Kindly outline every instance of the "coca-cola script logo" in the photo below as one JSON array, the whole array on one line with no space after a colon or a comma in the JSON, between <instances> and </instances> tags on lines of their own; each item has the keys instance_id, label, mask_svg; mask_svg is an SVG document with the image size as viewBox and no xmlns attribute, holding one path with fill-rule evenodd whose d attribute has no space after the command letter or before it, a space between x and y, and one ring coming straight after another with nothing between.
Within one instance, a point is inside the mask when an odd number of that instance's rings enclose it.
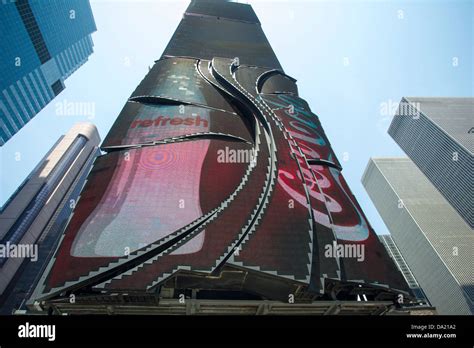
<instances>
[{"instance_id":1,"label":"coca-cola script logo","mask_svg":"<svg viewBox=\"0 0 474 348\"><path fill-rule=\"evenodd\" d=\"M360 210L346 190L340 178L340 173L337 169L314 165L309 169L300 162L300 167L310 196L323 204L312 207L316 222L327 227L332 227L338 239L350 241L365 241L369 235L368 225ZM278 100L271 98L264 99L270 107L280 109L279 115L288 132L295 140L307 159L326 159L332 162L336 160L330 146L327 142L322 129L315 115L305 109L303 103L299 100L287 95L279 95ZM278 182L293 199L304 206L307 206L306 196L299 189L302 178L300 173L292 173L280 168L278 175ZM328 212L333 218L331 223ZM297 159L302 162L302 157ZM290 111L289 105L293 105Z\"/></svg>"}]
</instances>

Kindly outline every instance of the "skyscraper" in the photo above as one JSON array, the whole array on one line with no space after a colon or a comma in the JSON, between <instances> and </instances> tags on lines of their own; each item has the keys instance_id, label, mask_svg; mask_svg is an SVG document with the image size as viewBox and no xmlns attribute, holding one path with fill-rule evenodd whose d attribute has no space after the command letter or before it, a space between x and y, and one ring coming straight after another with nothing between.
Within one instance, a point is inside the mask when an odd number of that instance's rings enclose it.
<instances>
[{"instance_id":1,"label":"skyscraper","mask_svg":"<svg viewBox=\"0 0 474 348\"><path fill-rule=\"evenodd\" d=\"M65 88L64 80L86 62L93 49L91 34L96 28L89 1L67 0L50 1L30 0L3 0L0 4L0 45L2 49L2 58L0 62L0 147L16 133Z\"/></svg>"},{"instance_id":2,"label":"skyscraper","mask_svg":"<svg viewBox=\"0 0 474 348\"><path fill-rule=\"evenodd\" d=\"M380 235L378 236L380 240L388 252L391 257L395 262L398 268L403 275L407 283L414 294L419 301L424 305L428 305L429 303L422 289L414 276L400 251L396 245L391 235L388 234L384 235Z\"/></svg>"},{"instance_id":3,"label":"skyscraper","mask_svg":"<svg viewBox=\"0 0 474 348\"><path fill-rule=\"evenodd\" d=\"M393 239L430 302L437 310L438 314L474 314L473 264L474 260L474 235L471 228L411 160L407 158L376 158L370 160L362 179L363 184L373 202L389 230Z\"/></svg>"},{"instance_id":4,"label":"skyscraper","mask_svg":"<svg viewBox=\"0 0 474 348\"><path fill-rule=\"evenodd\" d=\"M98 148L100 140L96 127L89 123L79 123L72 127L68 133L60 138L8 200L0 209L0 313L6 314L5 310L17 304L18 296L24 296L45 264L47 257L51 256L64 228L67 223L92 164L99 152Z\"/></svg>"},{"instance_id":5,"label":"skyscraper","mask_svg":"<svg viewBox=\"0 0 474 348\"><path fill-rule=\"evenodd\" d=\"M342 169L321 126L319 119L299 95L295 79L285 74L264 34L257 17L249 5L222 1L192 1L165 51L127 101L100 148L107 153L97 159L59 247L38 285L30 302L32 308L66 313L84 310L102 310L97 305L109 300L114 312L132 311L133 306L122 308L122 304L132 301L140 305L138 312L157 311L169 298L273 300L290 306L285 311L300 310L294 303L307 304L313 313L347 313L358 310L378 314L389 310L401 294L409 302L410 294L408 286L376 236L341 173ZM326 301L353 301L335 308ZM67 293L76 295L74 305L63 295ZM365 298L364 306L357 306L357 298Z\"/></svg>"},{"instance_id":6,"label":"skyscraper","mask_svg":"<svg viewBox=\"0 0 474 348\"><path fill-rule=\"evenodd\" d=\"M468 224L474 229L474 98L420 98L408 97L402 99L397 112L393 119L388 132L397 143Z\"/></svg>"}]
</instances>

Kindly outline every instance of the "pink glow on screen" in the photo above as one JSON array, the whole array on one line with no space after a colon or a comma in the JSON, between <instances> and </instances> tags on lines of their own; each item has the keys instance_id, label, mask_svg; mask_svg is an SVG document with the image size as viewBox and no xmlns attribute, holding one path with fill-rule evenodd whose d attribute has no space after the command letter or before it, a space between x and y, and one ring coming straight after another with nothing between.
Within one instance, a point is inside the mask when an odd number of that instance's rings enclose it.
<instances>
[{"instance_id":1,"label":"pink glow on screen","mask_svg":"<svg viewBox=\"0 0 474 348\"><path fill-rule=\"evenodd\" d=\"M111 181L101 201L81 227L72 248L72 255L83 257L112 256L123 256L162 238L190 223L202 215L199 197L199 191L202 166L209 146L210 140L195 141L149 147L136 150L130 150L121 157ZM199 238L195 238L186 244L180 252L190 253L198 251L202 247L204 233Z\"/></svg>"}]
</instances>

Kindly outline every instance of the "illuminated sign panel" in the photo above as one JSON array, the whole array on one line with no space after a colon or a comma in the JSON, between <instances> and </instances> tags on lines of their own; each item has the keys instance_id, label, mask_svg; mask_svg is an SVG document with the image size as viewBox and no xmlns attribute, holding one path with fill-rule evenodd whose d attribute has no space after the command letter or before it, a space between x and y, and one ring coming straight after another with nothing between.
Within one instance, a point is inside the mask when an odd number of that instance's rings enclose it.
<instances>
[{"instance_id":1,"label":"illuminated sign panel","mask_svg":"<svg viewBox=\"0 0 474 348\"><path fill-rule=\"evenodd\" d=\"M405 293L407 286L375 235L342 175L342 170L318 118L298 95L296 81L281 70L275 58L261 59L272 63L270 67L244 64L251 55L247 49L243 62L237 57L204 59L200 56L175 57L165 56L156 63L128 100L102 145L105 154L97 159L56 254L38 288L37 298L54 299L66 291L87 291L148 293L154 291L174 277L200 279L197 288L246 289L264 298L286 299L290 290L297 288L302 297L345 296L363 286L374 297L381 295L394 300L399 292ZM236 286L219 280L225 268L245 274ZM216 26L226 25L222 19ZM195 37L199 32L185 34Z\"/></svg>"}]
</instances>

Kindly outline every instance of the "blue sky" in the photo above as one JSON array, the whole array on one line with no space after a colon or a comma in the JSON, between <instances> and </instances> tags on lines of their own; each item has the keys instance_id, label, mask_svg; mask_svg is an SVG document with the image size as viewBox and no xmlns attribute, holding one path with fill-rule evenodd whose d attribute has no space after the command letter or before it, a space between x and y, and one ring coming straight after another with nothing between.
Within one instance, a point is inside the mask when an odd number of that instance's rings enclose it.
<instances>
[{"instance_id":1,"label":"blue sky","mask_svg":"<svg viewBox=\"0 0 474 348\"><path fill-rule=\"evenodd\" d=\"M360 182L361 177L369 158L377 156L404 156L403 152L387 134L392 114L387 109L394 111L402 96L474 96L473 55L473 1L466 1L277 1L257 1L250 1L262 24L264 31L286 72L297 79L300 93L319 117L336 153L344 167L343 174L378 234L388 233L386 228ZM96 124L103 139L128 98L155 60L159 58L180 20L189 1L119 1L91 0L98 31L93 34L94 52L87 63L66 80L66 89L5 145L0 150L0 203L2 205L59 137L76 122L90 121ZM87 106L89 112L63 113L60 108L70 102Z\"/></svg>"}]
</instances>

